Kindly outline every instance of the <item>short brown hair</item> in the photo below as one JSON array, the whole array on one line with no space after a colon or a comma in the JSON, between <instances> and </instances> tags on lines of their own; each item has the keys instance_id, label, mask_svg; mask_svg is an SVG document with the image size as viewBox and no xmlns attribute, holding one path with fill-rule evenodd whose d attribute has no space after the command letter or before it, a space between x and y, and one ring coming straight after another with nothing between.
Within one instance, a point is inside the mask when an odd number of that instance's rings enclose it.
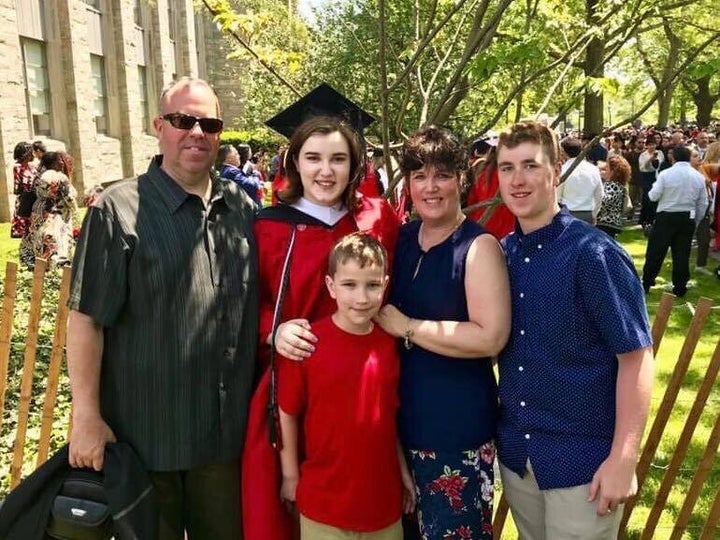
<instances>
[{"instance_id":1,"label":"short brown hair","mask_svg":"<svg viewBox=\"0 0 720 540\"><path fill-rule=\"evenodd\" d=\"M303 145L313 135L327 135L337 132L341 134L348 144L350 157L350 176L348 185L340 198L348 209L354 209L357 203L356 198L357 187L364 176L364 152L360 137L352 127L340 118L328 116L316 116L305 121L294 131L285 154L284 163L287 180L287 186L277 194L284 203L292 204L303 196L303 188L301 178L296 163Z\"/></svg>"},{"instance_id":2,"label":"short brown hair","mask_svg":"<svg viewBox=\"0 0 720 540\"><path fill-rule=\"evenodd\" d=\"M498 155L502 146L510 148L514 148L523 143L527 142L537 144L541 146L545 154L554 166L560 158L559 144L555 133L545 125L539 122L533 121L525 121L514 124L500 134L498 142Z\"/></svg>"},{"instance_id":3,"label":"short brown hair","mask_svg":"<svg viewBox=\"0 0 720 540\"><path fill-rule=\"evenodd\" d=\"M619 183L622 185L626 185L630 178L631 174L631 168L628 162L624 157L617 155L613 155L608 158L607 163L610 173L609 179Z\"/></svg>"},{"instance_id":4,"label":"short brown hair","mask_svg":"<svg viewBox=\"0 0 720 540\"><path fill-rule=\"evenodd\" d=\"M441 166L454 173L461 173L467 167L467 158L465 149L456 136L449 131L434 125L430 125L412 133L403 145L400 151L399 165L403 175L407 177L411 172L420 169L426 165Z\"/></svg>"},{"instance_id":5,"label":"short brown hair","mask_svg":"<svg viewBox=\"0 0 720 540\"><path fill-rule=\"evenodd\" d=\"M338 265L345 264L350 260L356 261L361 268L374 265L382 267L384 273L387 273L387 253L383 245L375 238L365 233L357 232L345 236L337 241L330 252L328 264L328 275L334 276L337 270Z\"/></svg>"}]
</instances>

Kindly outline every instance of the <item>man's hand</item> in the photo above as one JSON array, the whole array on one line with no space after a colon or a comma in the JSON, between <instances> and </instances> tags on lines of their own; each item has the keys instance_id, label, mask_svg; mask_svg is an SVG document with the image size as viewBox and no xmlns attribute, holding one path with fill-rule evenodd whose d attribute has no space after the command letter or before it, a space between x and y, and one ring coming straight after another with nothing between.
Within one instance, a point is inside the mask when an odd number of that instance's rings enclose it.
<instances>
[{"instance_id":1,"label":"man's hand","mask_svg":"<svg viewBox=\"0 0 720 540\"><path fill-rule=\"evenodd\" d=\"M636 494L638 486L635 471L636 460L627 460L617 459L609 456L600 466L593 477L590 487L588 502L597 500L596 514L600 516L609 514L615 510L617 506Z\"/></svg>"},{"instance_id":2,"label":"man's hand","mask_svg":"<svg viewBox=\"0 0 720 540\"><path fill-rule=\"evenodd\" d=\"M116 442L115 435L100 415L90 415L86 416L74 415L70 441L69 463L72 468L91 468L97 471L101 471L103 467L105 445L109 442Z\"/></svg>"}]
</instances>

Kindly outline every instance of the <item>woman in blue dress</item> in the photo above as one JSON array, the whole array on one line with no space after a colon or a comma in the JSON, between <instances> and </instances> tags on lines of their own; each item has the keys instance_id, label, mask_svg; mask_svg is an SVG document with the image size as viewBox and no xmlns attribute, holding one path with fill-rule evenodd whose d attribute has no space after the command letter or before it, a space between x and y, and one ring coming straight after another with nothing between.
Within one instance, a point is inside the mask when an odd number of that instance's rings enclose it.
<instances>
[{"instance_id":1,"label":"woman in blue dress","mask_svg":"<svg viewBox=\"0 0 720 540\"><path fill-rule=\"evenodd\" d=\"M465 217L460 208L460 184L466 160L462 144L446 130L431 126L412 134L401 150L400 167L414 207L420 219L406 224L401 230L396 252L390 301L378 315L378 322L389 333L399 338L401 361L399 432L416 484L418 499L418 533L406 533L406 538L418 537L430 540L450 538L492 539L493 465L495 451L493 441L497 411L497 394L491 359L505 346L510 330L510 294L504 256L498 242L479 225Z\"/></svg>"}]
</instances>

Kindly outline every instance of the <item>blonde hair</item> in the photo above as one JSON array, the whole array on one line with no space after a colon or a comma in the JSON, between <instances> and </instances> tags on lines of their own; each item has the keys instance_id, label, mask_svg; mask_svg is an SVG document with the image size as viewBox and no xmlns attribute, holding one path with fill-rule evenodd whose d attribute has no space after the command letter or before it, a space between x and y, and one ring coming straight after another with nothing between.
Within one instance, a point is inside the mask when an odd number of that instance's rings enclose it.
<instances>
[{"instance_id":1,"label":"blonde hair","mask_svg":"<svg viewBox=\"0 0 720 540\"><path fill-rule=\"evenodd\" d=\"M375 238L365 233L357 232L345 236L337 241L330 252L328 263L328 275L334 276L339 265L346 264L349 260L353 260L357 262L362 269L368 266L380 266L385 274L387 271L387 253L383 245Z\"/></svg>"}]
</instances>

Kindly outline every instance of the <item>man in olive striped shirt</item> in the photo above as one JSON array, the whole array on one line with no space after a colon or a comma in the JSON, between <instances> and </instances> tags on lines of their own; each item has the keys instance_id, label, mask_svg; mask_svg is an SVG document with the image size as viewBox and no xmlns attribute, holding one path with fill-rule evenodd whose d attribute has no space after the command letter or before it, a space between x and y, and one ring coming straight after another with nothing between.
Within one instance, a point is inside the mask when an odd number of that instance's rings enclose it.
<instances>
[{"instance_id":1,"label":"man in olive striped shirt","mask_svg":"<svg viewBox=\"0 0 720 540\"><path fill-rule=\"evenodd\" d=\"M131 444L149 472L159 504L160 539L224 539L241 538L238 460L243 443L246 415L253 377L257 329L257 264L252 228L254 205L236 183L222 182L210 172L216 157L222 125L218 100L208 82L184 77L164 89L160 101L160 114L154 121L162 154L154 158L145 174L109 187L88 210L74 260L67 347L73 402L73 425L70 444L70 465L102 469L105 443L117 440Z\"/></svg>"}]
</instances>

